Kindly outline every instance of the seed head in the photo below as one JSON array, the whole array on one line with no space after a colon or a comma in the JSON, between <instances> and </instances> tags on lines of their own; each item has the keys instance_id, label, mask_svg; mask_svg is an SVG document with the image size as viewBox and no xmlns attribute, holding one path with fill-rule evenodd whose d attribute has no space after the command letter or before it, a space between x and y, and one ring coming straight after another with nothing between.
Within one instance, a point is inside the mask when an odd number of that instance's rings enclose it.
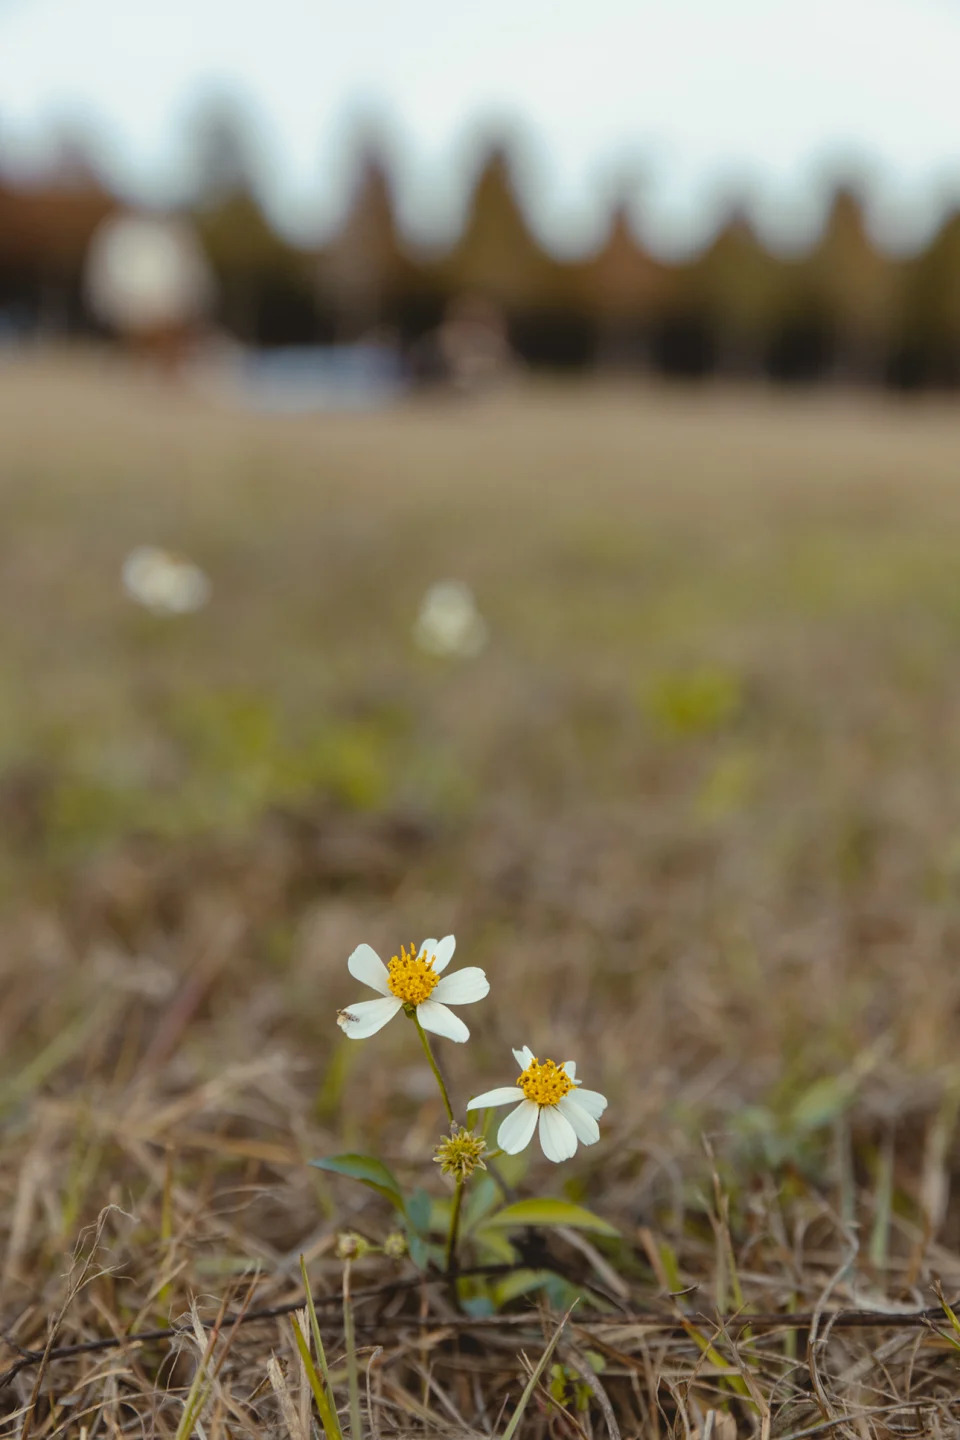
<instances>
[{"instance_id":1,"label":"seed head","mask_svg":"<svg viewBox=\"0 0 960 1440\"><path fill-rule=\"evenodd\" d=\"M486 1166L482 1158L487 1145L483 1138L454 1123L450 1134L441 1141L434 1154L434 1161L439 1164L443 1173L453 1175L461 1184L477 1169L485 1170Z\"/></svg>"}]
</instances>

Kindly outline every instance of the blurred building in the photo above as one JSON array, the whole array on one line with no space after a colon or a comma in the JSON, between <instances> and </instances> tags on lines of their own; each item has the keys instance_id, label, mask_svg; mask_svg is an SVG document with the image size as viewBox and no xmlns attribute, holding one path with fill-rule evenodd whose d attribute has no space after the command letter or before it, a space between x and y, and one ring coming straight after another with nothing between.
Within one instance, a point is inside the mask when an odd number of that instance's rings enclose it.
<instances>
[{"instance_id":1,"label":"blurred building","mask_svg":"<svg viewBox=\"0 0 960 1440\"><path fill-rule=\"evenodd\" d=\"M374 143L359 146L353 191L340 229L314 244L296 244L276 230L258 196L255 142L237 114L221 107L201 116L196 126L196 188L175 224L195 237L191 307L242 344L260 348L366 343L393 348L414 373L437 379L503 375L515 358L530 367L647 371L685 379L725 376L791 383L886 383L899 387L960 386L960 214L949 217L922 253L906 258L887 255L872 240L855 187L838 186L819 238L800 257L775 254L765 246L745 209L735 207L702 252L679 264L650 253L624 201L614 202L605 239L592 255L563 260L543 246L528 220L506 146L493 145L478 170L461 233L442 255L421 253L407 242L398 223L389 168ZM77 156L41 181L16 183L0 169L0 336L87 334L129 339L133 326L115 311L125 282L114 273L112 302L92 275L103 264L105 222L125 207ZM143 259L115 260L124 248L114 239L113 270L150 268Z\"/></svg>"},{"instance_id":2,"label":"blurred building","mask_svg":"<svg viewBox=\"0 0 960 1440\"><path fill-rule=\"evenodd\" d=\"M75 156L67 156L52 173L29 183L14 183L0 174L0 333L61 335L83 327L90 318L83 297L83 271L87 249L96 231L105 218L119 208L119 202L103 185L91 167Z\"/></svg>"}]
</instances>

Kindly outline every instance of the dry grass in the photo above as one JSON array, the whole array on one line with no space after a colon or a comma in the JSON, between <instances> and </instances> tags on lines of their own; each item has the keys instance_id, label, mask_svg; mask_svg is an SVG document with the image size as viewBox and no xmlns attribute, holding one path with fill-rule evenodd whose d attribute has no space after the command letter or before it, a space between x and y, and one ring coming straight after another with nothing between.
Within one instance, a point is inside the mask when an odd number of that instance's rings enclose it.
<instances>
[{"instance_id":1,"label":"dry grass","mask_svg":"<svg viewBox=\"0 0 960 1440\"><path fill-rule=\"evenodd\" d=\"M589 1205L620 1229L621 1240L530 1232L499 1258L467 1245L465 1264L511 1263L551 1284L525 1293L515 1275L472 1276L451 1287L377 1255L352 1266L362 1411L370 1436L499 1435L569 1296L583 1294L521 1422L529 1436L953 1435L960 1417L956 1348L933 1286L960 1294L959 1105L960 419L946 407L885 408L878 399L541 390L475 404L419 403L390 415L283 420L238 414L82 357L9 367L0 374L0 646L1 956L0 1370L20 1353L168 1328L178 1335L25 1364L0 1392L1 1434L39 1436L309 1436L311 1400L287 1314L251 1321L250 1313L302 1304L298 1255L306 1256L345 1426L348 1408L337 1233L349 1227L379 1242L394 1223L383 1200L306 1167L306 1158L356 1147L382 1154L411 1185L422 1181L442 1117L411 1035L398 1023L362 1046L342 1041L333 1012L357 997L343 962L361 939L391 954L400 941L455 929L465 962L485 965L494 990L472 1014L473 1043L441 1050L455 1096L504 1081L510 1044L576 1057L586 1082L611 1096L601 1144L559 1170L530 1153L505 1176L518 1194L550 1190ZM200 616L162 623L132 609L117 590L122 555L144 539L183 548L213 575L214 600ZM428 661L411 647L410 624L425 585L448 574L472 583L492 630L490 649L471 663ZM933 1305L933 1320L869 1326L841 1311L912 1311Z\"/></svg>"}]
</instances>

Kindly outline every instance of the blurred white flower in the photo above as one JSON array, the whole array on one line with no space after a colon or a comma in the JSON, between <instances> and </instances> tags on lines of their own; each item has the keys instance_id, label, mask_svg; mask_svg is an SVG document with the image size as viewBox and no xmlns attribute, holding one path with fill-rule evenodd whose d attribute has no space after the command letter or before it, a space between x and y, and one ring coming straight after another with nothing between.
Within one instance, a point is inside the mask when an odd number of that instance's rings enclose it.
<instances>
[{"instance_id":1,"label":"blurred white flower","mask_svg":"<svg viewBox=\"0 0 960 1440\"><path fill-rule=\"evenodd\" d=\"M192 561L154 546L138 546L126 556L122 569L122 586L131 599L158 615L177 615L195 612L203 607L209 598L211 586L208 576Z\"/></svg>"},{"instance_id":2,"label":"blurred white flower","mask_svg":"<svg viewBox=\"0 0 960 1440\"><path fill-rule=\"evenodd\" d=\"M449 934L441 940L426 939L418 951L412 945L409 954L405 948L385 966L371 946L362 943L348 958L348 968L351 975L380 994L381 999L356 1003L338 1013L338 1023L348 1038L367 1038L378 1031L403 1009L415 1014L423 1029L458 1042L469 1039L469 1028L447 1007L477 1002L489 992L489 984L483 970L477 967L468 967L450 975L442 975L455 951L455 937Z\"/></svg>"},{"instance_id":3,"label":"blurred white flower","mask_svg":"<svg viewBox=\"0 0 960 1440\"><path fill-rule=\"evenodd\" d=\"M558 1065L552 1060L539 1061L527 1046L513 1052L522 1072L514 1085L496 1088L469 1100L467 1111L510 1104L516 1106L500 1124L496 1143L508 1154L518 1153L529 1144L539 1123L539 1138L545 1157L557 1163L574 1156L579 1142L589 1146L599 1139L598 1119L607 1106L607 1099L598 1092L580 1089L573 1060Z\"/></svg>"},{"instance_id":4,"label":"blurred white flower","mask_svg":"<svg viewBox=\"0 0 960 1440\"><path fill-rule=\"evenodd\" d=\"M136 335L197 322L210 310L214 297L213 274L193 229L182 219L145 214L123 213L109 216L94 233L85 260L84 282L88 302L100 322L123 335Z\"/></svg>"},{"instance_id":5,"label":"blurred white flower","mask_svg":"<svg viewBox=\"0 0 960 1440\"><path fill-rule=\"evenodd\" d=\"M474 596L469 586L459 580L443 580L432 585L424 595L414 627L414 638L422 650L433 655L473 658L483 650L488 638L487 626L477 607Z\"/></svg>"}]
</instances>

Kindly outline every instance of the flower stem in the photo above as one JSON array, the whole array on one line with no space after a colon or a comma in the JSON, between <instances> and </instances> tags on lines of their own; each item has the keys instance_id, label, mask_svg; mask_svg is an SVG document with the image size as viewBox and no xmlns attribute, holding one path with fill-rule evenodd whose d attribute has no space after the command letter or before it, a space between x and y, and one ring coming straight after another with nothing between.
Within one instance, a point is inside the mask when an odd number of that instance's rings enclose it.
<instances>
[{"instance_id":1,"label":"flower stem","mask_svg":"<svg viewBox=\"0 0 960 1440\"><path fill-rule=\"evenodd\" d=\"M462 1179L458 1179L456 1183L445 1255L445 1273L450 1274L453 1269L456 1253L464 1183Z\"/></svg>"},{"instance_id":2,"label":"flower stem","mask_svg":"<svg viewBox=\"0 0 960 1440\"><path fill-rule=\"evenodd\" d=\"M433 1054L429 1040L420 1022L415 1009L412 1015L426 1055L439 1086L449 1121L453 1124L454 1116L452 1107L444 1080Z\"/></svg>"}]
</instances>

